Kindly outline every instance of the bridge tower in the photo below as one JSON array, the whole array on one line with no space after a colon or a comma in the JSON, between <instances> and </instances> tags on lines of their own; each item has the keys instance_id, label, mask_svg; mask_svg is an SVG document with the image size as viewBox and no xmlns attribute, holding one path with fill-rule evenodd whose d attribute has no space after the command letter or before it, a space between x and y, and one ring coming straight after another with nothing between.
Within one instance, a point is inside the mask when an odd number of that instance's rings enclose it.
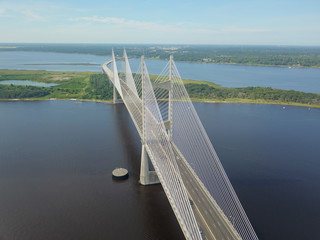
<instances>
[{"instance_id":1,"label":"bridge tower","mask_svg":"<svg viewBox=\"0 0 320 240\"><path fill-rule=\"evenodd\" d=\"M115 84L113 84L113 104L123 103L123 101L119 93L118 92ZM116 75L118 75L117 67L116 64L116 60L113 48L112 50L112 63L113 75L113 79L116 79Z\"/></svg>"},{"instance_id":2,"label":"bridge tower","mask_svg":"<svg viewBox=\"0 0 320 240\"><path fill-rule=\"evenodd\" d=\"M166 89L168 92L168 119L164 123L166 129L167 129L169 140L172 141L172 118L173 114L172 95L173 73L173 57L174 56L170 55L169 70L169 80L159 83L153 83L152 86L154 89L159 88ZM155 171L150 171L148 156L145 146L144 141L145 139L144 134L144 123L143 124L142 145L141 158L140 181L141 185L148 185L160 183ZM142 95L144 94L144 89L145 69L144 56L142 56L141 61L142 84ZM144 97L142 96L142 121L144 122Z\"/></svg>"},{"instance_id":3,"label":"bridge tower","mask_svg":"<svg viewBox=\"0 0 320 240\"><path fill-rule=\"evenodd\" d=\"M149 185L156 184L160 183L159 179L157 175L156 171L151 171L150 168L149 163L148 154L146 150L145 139L145 103L144 98L145 93L144 89L145 75L145 67L144 56L142 56L141 59L141 71L142 77L141 81L142 87L142 140L141 138L142 144L141 156L140 175L140 181L139 179L140 184L145 185Z\"/></svg>"}]
</instances>

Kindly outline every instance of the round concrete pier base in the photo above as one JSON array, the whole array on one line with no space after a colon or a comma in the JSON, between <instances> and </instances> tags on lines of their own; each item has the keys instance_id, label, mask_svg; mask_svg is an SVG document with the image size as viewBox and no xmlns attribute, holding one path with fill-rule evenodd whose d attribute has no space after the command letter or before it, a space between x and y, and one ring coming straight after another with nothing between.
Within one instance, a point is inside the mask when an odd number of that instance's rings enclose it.
<instances>
[{"instance_id":1,"label":"round concrete pier base","mask_svg":"<svg viewBox=\"0 0 320 240\"><path fill-rule=\"evenodd\" d=\"M112 178L115 179L119 180L123 180L128 178L128 170L123 168L115 168L117 169L113 170L112 174Z\"/></svg>"}]
</instances>

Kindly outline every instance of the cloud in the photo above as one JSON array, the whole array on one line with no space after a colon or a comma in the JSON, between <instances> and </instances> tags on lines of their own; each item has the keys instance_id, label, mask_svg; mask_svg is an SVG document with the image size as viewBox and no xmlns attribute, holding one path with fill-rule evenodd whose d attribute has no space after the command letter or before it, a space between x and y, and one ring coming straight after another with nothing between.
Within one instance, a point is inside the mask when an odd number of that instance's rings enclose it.
<instances>
[{"instance_id":1,"label":"cloud","mask_svg":"<svg viewBox=\"0 0 320 240\"><path fill-rule=\"evenodd\" d=\"M72 21L82 21L91 22L106 23L123 24L127 22L128 21L123 18L108 17L102 18L104 17L98 17L94 16L95 17L88 17L70 18L67 20Z\"/></svg>"},{"instance_id":2,"label":"cloud","mask_svg":"<svg viewBox=\"0 0 320 240\"><path fill-rule=\"evenodd\" d=\"M123 28L138 29L142 30L162 32L181 33L186 33L195 32L204 33L213 32L212 30L208 29L195 28L191 28L185 25L183 26L182 24L174 25L163 24L155 22L141 21L127 19L123 18L109 17L99 17L95 16L93 17L89 17L69 18L68 20L73 22L77 22L100 23L115 25L116 25Z\"/></svg>"},{"instance_id":3,"label":"cloud","mask_svg":"<svg viewBox=\"0 0 320 240\"><path fill-rule=\"evenodd\" d=\"M5 18L10 18L13 16L9 14L11 13L10 12L9 9L5 8L1 7L3 8L0 8L0 17Z\"/></svg>"},{"instance_id":4,"label":"cloud","mask_svg":"<svg viewBox=\"0 0 320 240\"><path fill-rule=\"evenodd\" d=\"M156 22L140 21L114 17L99 17L95 16L91 17L84 16L86 17L70 18L67 20L74 22L86 22L92 24L96 23L113 25L120 28L127 28L133 30L133 29L149 31L150 32L164 32L178 34L176 33L185 34L199 34L203 36L212 36L218 34L235 33L260 33L272 31L270 29L260 28L246 28L234 26L231 26L223 28L214 27L207 24L200 24L184 22L180 22L173 24L163 24Z\"/></svg>"},{"instance_id":5,"label":"cloud","mask_svg":"<svg viewBox=\"0 0 320 240\"><path fill-rule=\"evenodd\" d=\"M44 17L37 14L30 10L25 10L27 11L22 11L22 12L29 20L38 21L42 21L46 19Z\"/></svg>"},{"instance_id":6,"label":"cloud","mask_svg":"<svg viewBox=\"0 0 320 240\"><path fill-rule=\"evenodd\" d=\"M231 27L227 27L223 29L222 28L222 32L239 33L253 33L266 32L270 31L269 29L261 28L243 28L235 26L229 26Z\"/></svg>"},{"instance_id":7,"label":"cloud","mask_svg":"<svg viewBox=\"0 0 320 240\"><path fill-rule=\"evenodd\" d=\"M18 3L20 2L11 1L13 2L4 2L0 7L0 16L3 17L13 19L19 19L23 21L42 21L46 20L50 16L54 16L59 9L58 6L47 2L30 2L28 3L24 2Z\"/></svg>"},{"instance_id":8,"label":"cloud","mask_svg":"<svg viewBox=\"0 0 320 240\"><path fill-rule=\"evenodd\" d=\"M0 9L0 16L2 17L14 19L21 18L22 15L25 19L25 20L32 21L44 21L45 19L46 18L30 10L14 9Z\"/></svg>"}]
</instances>

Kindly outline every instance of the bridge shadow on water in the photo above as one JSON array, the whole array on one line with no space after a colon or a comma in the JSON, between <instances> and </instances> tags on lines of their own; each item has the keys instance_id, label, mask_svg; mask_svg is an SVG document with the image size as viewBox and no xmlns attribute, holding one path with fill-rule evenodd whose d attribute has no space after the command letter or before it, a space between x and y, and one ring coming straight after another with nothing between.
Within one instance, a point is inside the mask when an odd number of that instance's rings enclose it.
<instances>
[{"instance_id":1,"label":"bridge shadow on water","mask_svg":"<svg viewBox=\"0 0 320 240\"><path fill-rule=\"evenodd\" d=\"M134 192L134 196L132 196L136 202L136 206L139 210L139 216L135 216L140 223L138 224L144 226L143 229L144 233L143 239L184 239L184 236L174 214L165 194L160 184L156 185L146 186L139 184L141 150L141 141L138 133L124 104L116 104L112 106L114 114L116 130L120 138L121 146L119 146L124 154L124 155L129 173L129 183ZM113 180L114 184L122 184L119 181Z\"/></svg>"},{"instance_id":2,"label":"bridge shadow on water","mask_svg":"<svg viewBox=\"0 0 320 240\"><path fill-rule=\"evenodd\" d=\"M71 240L75 239L80 240L165 239L184 239L181 231L166 197L160 185L156 186L141 186L138 182L141 146L139 137L132 123L126 108L122 105L115 106L91 102L49 101L37 102L24 102L0 103L0 108L3 115L0 119L0 125L2 136L0 142L0 239L7 240ZM131 175L128 180L120 182L112 181L111 172L115 167L127 167Z\"/></svg>"}]
</instances>

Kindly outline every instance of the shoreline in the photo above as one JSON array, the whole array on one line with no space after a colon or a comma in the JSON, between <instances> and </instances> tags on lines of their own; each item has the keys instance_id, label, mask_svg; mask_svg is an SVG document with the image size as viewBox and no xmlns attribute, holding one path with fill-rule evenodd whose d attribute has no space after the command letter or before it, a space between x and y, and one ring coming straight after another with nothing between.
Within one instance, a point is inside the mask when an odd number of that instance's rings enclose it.
<instances>
[{"instance_id":1,"label":"shoreline","mask_svg":"<svg viewBox=\"0 0 320 240\"><path fill-rule=\"evenodd\" d=\"M304 69L302 68L309 69L320 69L320 66L311 66L309 67L305 66L287 65L273 65L253 63L242 64L240 63L230 63L224 62L226 63L220 62L222 63L213 62L195 61L188 61L178 60L174 60L175 62L188 63L208 64L226 65L243 66L249 66L262 67L266 67L285 68L295 68ZM145 58L148 59L153 60L157 60L168 61L168 59L154 58L150 57L152 58Z\"/></svg>"},{"instance_id":2,"label":"shoreline","mask_svg":"<svg viewBox=\"0 0 320 240\"><path fill-rule=\"evenodd\" d=\"M214 62L196 61L198 60L191 61L175 60L175 62L195 63L204 64L212 64L225 65L246 66L253 66L268 67L289 68L295 68L316 69L320 69L320 66L308 66L288 65L278 65L266 64L250 63L242 64L244 63L226 62L222 62L216 63L218 62ZM101 65L99 64L82 64L84 63L76 64L72 64L67 63L59 64L39 64L35 63L37 64L23 64L26 65ZM103 55L91 53L73 52L71 53L66 53L69 54L87 54L95 56L102 56L107 58L111 58L111 56L107 55ZM22 50L20 51L29 52L35 52L54 53L65 53L67 52L55 51L36 51ZM151 57L147 57L145 59L166 61L169 60L165 58ZM0 52L5 50L3 49L12 49L16 47L9 47L2 48L0 46ZM132 57L130 58L138 59L138 57Z\"/></svg>"},{"instance_id":3,"label":"shoreline","mask_svg":"<svg viewBox=\"0 0 320 240\"><path fill-rule=\"evenodd\" d=\"M246 104L253 104L266 105L270 105L287 106L302 107L309 108L320 109L320 106L318 105L299 104L291 103L279 102L275 102L251 101L222 101L216 100L218 101L210 100L206 100L202 101L193 101L191 102L204 103L218 103L216 104L222 103L233 104L231 103Z\"/></svg>"},{"instance_id":4,"label":"shoreline","mask_svg":"<svg viewBox=\"0 0 320 240\"><path fill-rule=\"evenodd\" d=\"M208 99L203 100L199 99L191 99L192 103L205 103L224 104L222 103L228 104L232 104L236 103L241 104L250 104L271 105L288 106L301 107L319 109L320 109L320 105L297 104L295 103L276 102L256 101L243 101L241 98L239 101L233 100L235 101L229 100L231 101L212 100ZM20 101L24 102L49 101L65 101L84 102L92 102L109 104L113 104L113 100L105 100L85 99L60 99L53 98L49 99L0 99L0 102L16 102Z\"/></svg>"},{"instance_id":5,"label":"shoreline","mask_svg":"<svg viewBox=\"0 0 320 240\"><path fill-rule=\"evenodd\" d=\"M56 71L34 70L3 70L0 70L0 80L19 79L45 83L55 83L59 85L53 87L36 89L32 88L27 90L34 94L20 94L25 90L16 86L10 90L10 85L4 85L3 90L0 101L30 101L53 100L102 102L107 103L112 103L112 86L106 82L107 80L103 74L96 72L70 72ZM258 87L248 88L227 88L211 82L187 79L183 79L183 83L186 87L192 102L219 103L238 103L261 104L267 104L287 106L300 106L310 108L320 108L320 94L314 93L309 93L268 88ZM156 75L149 75L152 80L157 77ZM296 98L301 98L299 102ZM9 91L15 91L14 94Z\"/></svg>"}]
</instances>

